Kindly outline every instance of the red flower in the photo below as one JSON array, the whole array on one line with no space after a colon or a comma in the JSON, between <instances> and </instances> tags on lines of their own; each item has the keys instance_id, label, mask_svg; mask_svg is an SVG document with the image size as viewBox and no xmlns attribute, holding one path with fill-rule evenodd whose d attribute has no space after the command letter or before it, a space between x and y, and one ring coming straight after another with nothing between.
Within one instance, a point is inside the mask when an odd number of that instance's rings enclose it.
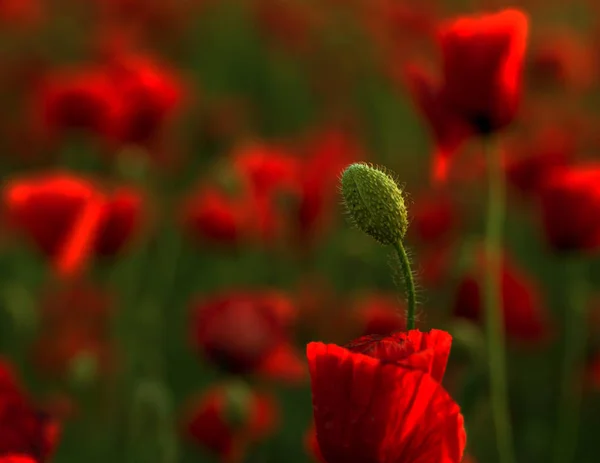
<instances>
[{"instance_id":1,"label":"red flower","mask_svg":"<svg viewBox=\"0 0 600 463\"><path fill-rule=\"evenodd\" d=\"M600 216L595 212L600 210L600 165L588 165L561 169L554 172L545 180L541 192L541 212L543 226L547 241L554 250L562 252L585 251L593 252L600 249Z\"/></svg>"},{"instance_id":2,"label":"red flower","mask_svg":"<svg viewBox=\"0 0 600 463\"><path fill-rule=\"evenodd\" d=\"M119 122L119 139L122 143L131 144L144 144L150 141L159 134L165 125L176 112L180 105L183 91L181 84L172 72L143 56L121 54L113 59L106 72L122 103L122 109Z\"/></svg>"},{"instance_id":3,"label":"red flower","mask_svg":"<svg viewBox=\"0 0 600 463\"><path fill-rule=\"evenodd\" d=\"M476 132L485 134L496 131L506 126L514 119L520 102L521 92L521 76L528 32L528 19L521 11L508 9L496 14L471 17L462 17L444 24L439 30L439 40L442 53L443 83L440 96L448 108L469 123Z\"/></svg>"},{"instance_id":4,"label":"red flower","mask_svg":"<svg viewBox=\"0 0 600 463\"><path fill-rule=\"evenodd\" d=\"M407 75L409 87L418 107L431 127L436 148L434 163L434 180L446 180L449 159L471 133L484 135L504 128L514 119L521 99L521 77L529 22L524 14L516 10L506 10L499 13L473 17L463 17L445 23L439 28L438 35L442 58L442 82L437 86L431 77L418 67L409 67Z\"/></svg>"},{"instance_id":5,"label":"red flower","mask_svg":"<svg viewBox=\"0 0 600 463\"><path fill-rule=\"evenodd\" d=\"M276 405L272 398L234 385L215 386L204 393L187 410L184 425L187 438L199 446L206 448L219 457L222 463L236 463L242 461L248 446L263 439L273 432L278 419L278 413Z\"/></svg>"},{"instance_id":6,"label":"red flower","mask_svg":"<svg viewBox=\"0 0 600 463\"><path fill-rule=\"evenodd\" d=\"M207 187L192 195L184 207L184 225L192 237L199 241L208 241L220 244L231 245L238 243L252 234L250 229L247 211L240 202L229 198L216 188Z\"/></svg>"},{"instance_id":7,"label":"red flower","mask_svg":"<svg viewBox=\"0 0 600 463\"><path fill-rule=\"evenodd\" d=\"M95 253L107 256L116 254L129 240L138 227L141 213L141 196L132 190L118 190L110 197L91 181L68 173L41 174L30 178L14 180L4 187L4 200L10 221L15 228L25 234L51 260L60 274L65 276L72 275L81 271L87 260Z\"/></svg>"},{"instance_id":8,"label":"red flower","mask_svg":"<svg viewBox=\"0 0 600 463\"><path fill-rule=\"evenodd\" d=\"M463 453L466 437L459 408L437 380L427 373L428 368L423 361L423 352L433 352L437 343L445 344L449 352L450 338L447 333L440 332L427 334L413 331L370 343L366 340L356 342L346 349L333 344L311 343L306 347L310 372L317 440L324 459L327 463L370 462L408 463L413 462L460 463Z\"/></svg>"},{"instance_id":9,"label":"red flower","mask_svg":"<svg viewBox=\"0 0 600 463\"><path fill-rule=\"evenodd\" d=\"M533 281L505 257L502 268L501 284L504 320L507 335L515 340L531 343L545 340L550 335L550 328L545 308L542 304L541 294ZM486 270L481 261L479 266L463 278L459 284L454 304L454 314L480 323L483 312L481 296L481 280Z\"/></svg>"},{"instance_id":10,"label":"red flower","mask_svg":"<svg viewBox=\"0 0 600 463\"><path fill-rule=\"evenodd\" d=\"M192 340L194 347L210 360L227 371L234 373L265 373L271 376L293 379L298 379L298 372L303 370L300 359L293 352L288 340L289 312L294 310L288 298L275 292L244 292L217 294L193 307Z\"/></svg>"},{"instance_id":11,"label":"red flower","mask_svg":"<svg viewBox=\"0 0 600 463\"><path fill-rule=\"evenodd\" d=\"M314 424L306 431L304 438L304 445L309 457L310 455L315 462L323 463L327 463L324 458L320 450L316 435L316 430Z\"/></svg>"},{"instance_id":12,"label":"red flower","mask_svg":"<svg viewBox=\"0 0 600 463\"><path fill-rule=\"evenodd\" d=\"M38 94L34 98L34 112L41 117L42 129L46 131L51 135L62 135L67 131L76 129L85 130L100 136L107 137L114 137L121 109L121 103L116 90L104 72L100 69L82 68L78 69L57 71L48 75Z\"/></svg>"},{"instance_id":13,"label":"red flower","mask_svg":"<svg viewBox=\"0 0 600 463\"><path fill-rule=\"evenodd\" d=\"M4 360L0 358L0 457L12 455L27 455L41 462L46 462L53 452L58 441L59 427L53 420L33 407L25 395L20 389L9 364Z\"/></svg>"},{"instance_id":14,"label":"red flower","mask_svg":"<svg viewBox=\"0 0 600 463\"><path fill-rule=\"evenodd\" d=\"M44 329L34 345L33 351L36 364L42 372L48 375L61 377L73 373L77 361L84 359L93 363L96 374L105 374L112 368L113 354L110 343L111 329L112 302L108 295L100 289L82 284L76 285L46 294L40 304L40 321Z\"/></svg>"},{"instance_id":15,"label":"red flower","mask_svg":"<svg viewBox=\"0 0 600 463\"><path fill-rule=\"evenodd\" d=\"M49 175L44 174L32 178L13 181L4 187L4 201L8 210L9 218L14 226L28 236L46 256L51 259L60 274L69 275L77 272L82 268L90 254L100 225L103 212L104 196L89 181L67 174L58 173Z\"/></svg>"},{"instance_id":16,"label":"red flower","mask_svg":"<svg viewBox=\"0 0 600 463\"><path fill-rule=\"evenodd\" d=\"M455 205L449 197L441 194L436 194L423 197L416 199L412 209L412 217L410 230L409 232L425 245L432 245L439 244L447 241L450 235L454 230L457 224L457 213Z\"/></svg>"}]
</instances>

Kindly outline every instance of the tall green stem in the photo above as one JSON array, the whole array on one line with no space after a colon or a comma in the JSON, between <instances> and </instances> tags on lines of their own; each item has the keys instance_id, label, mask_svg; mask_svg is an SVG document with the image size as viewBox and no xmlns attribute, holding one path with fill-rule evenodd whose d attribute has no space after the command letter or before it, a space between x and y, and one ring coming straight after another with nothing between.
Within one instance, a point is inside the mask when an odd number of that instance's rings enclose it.
<instances>
[{"instance_id":1,"label":"tall green stem","mask_svg":"<svg viewBox=\"0 0 600 463\"><path fill-rule=\"evenodd\" d=\"M404 280L404 284L408 302L407 321L407 329L410 330L415 329L416 294L416 290L412 272L410 265L410 261L402 242L400 240L393 246L398 256Z\"/></svg>"},{"instance_id":2,"label":"tall green stem","mask_svg":"<svg viewBox=\"0 0 600 463\"><path fill-rule=\"evenodd\" d=\"M558 411L557 433L553 455L555 463L569 463L575 461L581 404L582 391L575 388L574 381L581 376L580 368L585 354L586 342L586 277L585 272L586 268L583 262L574 260L565 263L565 281L568 298L565 304L566 310L564 322L565 331L564 336L564 347L561 370L561 388Z\"/></svg>"},{"instance_id":3,"label":"tall green stem","mask_svg":"<svg viewBox=\"0 0 600 463\"><path fill-rule=\"evenodd\" d=\"M505 182L499 149L494 149L490 140L486 140L483 145L486 152L488 168L488 200L485 237L486 271L483 276L486 336L490 381L490 396L492 412L495 427L497 447L500 463L514 463L515 459L512 438L512 432L509 414L506 363L506 353L503 313L502 309L503 305L501 285L501 261L503 228L505 216Z\"/></svg>"}]
</instances>

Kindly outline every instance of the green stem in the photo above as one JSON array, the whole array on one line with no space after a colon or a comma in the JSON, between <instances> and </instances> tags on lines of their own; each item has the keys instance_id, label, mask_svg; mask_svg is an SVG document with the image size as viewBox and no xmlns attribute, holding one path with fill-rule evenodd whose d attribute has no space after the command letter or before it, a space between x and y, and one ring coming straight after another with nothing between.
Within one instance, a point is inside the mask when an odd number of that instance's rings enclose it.
<instances>
[{"instance_id":1,"label":"green stem","mask_svg":"<svg viewBox=\"0 0 600 463\"><path fill-rule=\"evenodd\" d=\"M568 261L565 266L566 273L565 278L568 294L568 300L565 305L567 309L564 322L565 329L564 338L564 348L561 371L561 389L558 407L558 415L557 434L555 442L554 461L558 463L568 463L574 461L576 452L578 431L581 406L581 391L575 389L574 381L581 376L581 363L585 355L586 341L586 283L585 272L586 268L583 262L577 261Z\"/></svg>"},{"instance_id":2,"label":"green stem","mask_svg":"<svg viewBox=\"0 0 600 463\"><path fill-rule=\"evenodd\" d=\"M407 329L410 330L415 329L416 296L416 289L412 271L410 265L410 261L402 242L400 241L393 245L399 259L402 272L404 278L405 290L407 293L408 305L407 318Z\"/></svg>"},{"instance_id":3,"label":"green stem","mask_svg":"<svg viewBox=\"0 0 600 463\"><path fill-rule=\"evenodd\" d=\"M506 354L501 283L501 266L502 240L505 211L505 182L499 149L492 149L490 140L484 142L484 149L487 153L488 173L488 200L485 237L485 260L487 267L483 277L486 337L490 380L490 396L492 412L496 435L496 442L500 463L514 463L515 459L512 438L512 432L509 414L507 385Z\"/></svg>"}]
</instances>

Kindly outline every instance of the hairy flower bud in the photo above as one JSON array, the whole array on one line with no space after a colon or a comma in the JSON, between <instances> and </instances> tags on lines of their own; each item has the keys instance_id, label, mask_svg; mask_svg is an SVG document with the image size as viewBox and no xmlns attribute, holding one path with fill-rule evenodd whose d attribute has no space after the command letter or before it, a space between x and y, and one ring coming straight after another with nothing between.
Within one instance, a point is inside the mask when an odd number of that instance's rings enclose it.
<instances>
[{"instance_id":1,"label":"hairy flower bud","mask_svg":"<svg viewBox=\"0 0 600 463\"><path fill-rule=\"evenodd\" d=\"M363 163L351 164L343 173L341 180L341 189L347 209L358 228L383 244L388 245L400 242L405 235L408 225L408 219L402 191L393 178L385 172Z\"/></svg>"}]
</instances>

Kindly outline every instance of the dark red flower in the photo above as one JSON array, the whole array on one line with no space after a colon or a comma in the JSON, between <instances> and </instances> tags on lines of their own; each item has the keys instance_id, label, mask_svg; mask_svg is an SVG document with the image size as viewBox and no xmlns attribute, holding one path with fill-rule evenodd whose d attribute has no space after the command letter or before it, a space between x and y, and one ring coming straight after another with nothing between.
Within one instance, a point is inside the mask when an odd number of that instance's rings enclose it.
<instances>
[{"instance_id":1,"label":"dark red flower","mask_svg":"<svg viewBox=\"0 0 600 463\"><path fill-rule=\"evenodd\" d=\"M546 340L550 334L550 326L546 309L543 305L541 293L532 280L505 257L502 264L501 284L502 298L502 307L506 332L508 336L515 340L527 343L534 343ZM454 301L454 315L482 323L483 309L481 295L482 277L486 271L484 263L482 259L473 270L463 277L458 286L456 297Z\"/></svg>"},{"instance_id":2,"label":"dark red flower","mask_svg":"<svg viewBox=\"0 0 600 463\"><path fill-rule=\"evenodd\" d=\"M302 369L300 360L289 345L288 332L290 312L295 310L287 296L272 291L246 292L231 292L215 295L193 307L192 333L193 346L204 356L225 370L234 373L264 373L285 378L298 379L298 371Z\"/></svg>"},{"instance_id":3,"label":"dark red flower","mask_svg":"<svg viewBox=\"0 0 600 463\"><path fill-rule=\"evenodd\" d=\"M528 33L528 19L521 11L510 9L494 14L460 18L443 24L439 31L439 41L442 54L443 82L440 93L440 97L448 109L462 118L478 133L485 134L504 128L514 119L520 102L521 94L521 77Z\"/></svg>"},{"instance_id":4,"label":"dark red flower","mask_svg":"<svg viewBox=\"0 0 600 463\"><path fill-rule=\"evenodd\" d=\"M54 264L60 275L68 276L80 272L89 258L95 254L110 256L119 252L132 237L139 227L141 211L141 195L133 190L121 189L110 195L90 180L67 173L58 172L41 174L26 178L13 180L4 187L4 200L9 220L14 228L25 234Z\"/></svg>"},{"instance_id":5,"label":"dark red flower","mask_svg":"<svg viewBox=\"0 0 600 463\"><path fill-rule=\"evenodd\" d=\"M117 91L111 83L106 74L99 69L89 68L76 69L56 71L47 76L39 91L35 96L33 106L36 115L41 118L42 129L48 134L59 136L70 130L85 130L103 137L114 137L121 111L121 103Z\"/></svg>"},{"instance_id":6,"label":"dark red flower","mask_svg":"<svg viewBox=\"0 0 600 463\"><path fill-rule=\"evenodd\" d=\"M64 377L70 374L76 374L77 362L84 360L94 367L93 375L104 375L111 370L114 361L111 343L112 317L112 301L107 293L96 287L78 283L71 286L44 294L39 307L40 322L44 329L40 334L33 347L34 360L40 372L53 377Z\"/></svg>"},{"instance_id":7,"label":"dark red flower","mask_svg":"<svg viewBox=\"0 0 600 463\"><path fill-rule=\"evenodd\" d=\"M122 143L135 144L144 144L150 141L160 133L169 120L176 112L180 105L183 94L182 85L172 72L145 56L127 54L122 54L113 58L106 71L111 83L122 103L118 132L119 139Z\"/></svg>"},{"instance_id":8,"label":"dark red flower","mask_svg":"<svg viewBox=\"0 0 600 463\"><path fill-rule=\"evenodd\" d=\"M346 349L333 344L311 343L307 346L307 356L310 370L316 435L323 458L328 463L370 462L407 463L413 462L460 463L463 454L466 438L460 409L436 379L428 374L420 353L434 350L428 345L435 344L434 338L438 338L449 350L450 336L442 332L426 334L412 331L377 341L359 340Z\"/></svg>"},{"instance_id":9,"label":"dark red flower","mask_svg":"<svg viewBox=\"0 0 600 463\"><path fill-rule=\"evenodd\" d=\"M4 202L12 225L31 239L40 250L51 259L60 274L69 275L76 273L81 269L90 255L101 223L105 198L103 194L97 190L91 182L65 173L43 174L25 179L14 180L4 187Z\"/></svg>"},{"instance_id":10,"label":"dark red flower","mask_svg":"<svg viewBox=\"0 0 600 463\"><path fill-rule=\"evenodd\" d=\"M237 200L229 197L217 188L206 187L190 197L184 206L183 219L184 225L191 237L199 241L205 241L227 245L235 245L246 239L250 238L253 234L247 208Z\"/></svg>"},{"instance_id":11,"label":"dark red flower","mask_svg":"<svg viewBox=\"0 0 600 463\"><path fill-rule=\"evenodd\" d=\"M29 400L20 388L8 362L0 357L0 457L14 454L29 456L40 462L48 461L58 442L59 424L32 406Z\"/></svg>"},{"instance_id":12,"label":"dark red flower","mask_svg":"<svg viewBox=\"0 0 600 463\"><path fill-rule=\"evenodd\" d=\"M224 463L236 463L242 461L248 446L263 439L273 432L278 420L278 413L276 404L270 396L258 393L235 384L215 386L202 394L191 406L186 408L186 416L184 420L185 432L186 437L192 442L211 451Z\"/></svg>"},{"instance_id":13,"label":"dark red flower","mask_svg":"<svg viewBox=\"0 0 600 463\"><path fill-rule=\"evenodd\" d=\"M457 213L455 205L452 200L448 195L438 194L420 197L416 199L412 209L411 226L408 231L424 245L435 245L447 241L450 235L454 230L457 224Z\"/></svg>"},{"instance_id":14,"label":"dark red flower","mask_svg":"<svg viewBox=\"0 0 600 463\"><path fill-rule=\"evenodd\" d=\"M588 165L564 168L557 170L548 176L541 189L541 213L544 232L549 245L555 250L561 252L571 252L584 251L593 252L600 249L600 216L595 212L600 210L600 165Z\"/></svg>"}]
</instances>

